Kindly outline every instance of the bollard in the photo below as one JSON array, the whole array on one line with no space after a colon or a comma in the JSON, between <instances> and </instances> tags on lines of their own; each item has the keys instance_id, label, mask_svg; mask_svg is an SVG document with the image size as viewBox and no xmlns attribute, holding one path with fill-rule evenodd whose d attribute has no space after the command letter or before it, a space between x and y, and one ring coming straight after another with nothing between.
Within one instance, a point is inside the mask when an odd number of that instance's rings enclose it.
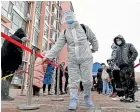
<instances>
[{"instance_id":1,"label":"bollard","mask_svg":"<svg viewBox=\"0 0 140 112\"><path fill-rule=\"evenodd\" d=\"M23 110L33 110L41 108L40 107L40 105L35 104L31 104L32 92L33 77L34 73L33 75L34 69L35 55L37 49L38 51L38 48L34 46L32 46L32 51L30 59L30 63L29 78L29 82L27 94L27 104L23 104L18 106L18 109Z\"/></svg>"},{"instance_id":2,"label":"bollard","mask_svg":"<svg viewBox=\"0 0 140 112\"><path fill-rule=\"evenodd\" d=\"M59 98L59 83L60 79L59 81L60 77L60 69L56 69L58 70L56 76L57 74L57 97L52 99L52 101L64 101L64 99L63 98Z\"/></svg>"},{"instance_id":3,"label":"bollard","mask_svg":"<svg viewBox=\"0 0 140 112\"><path fill-rule=\"evenodd\" d=\"M23 93L25 81L25 75L26 73L24 71L23 77L21 89L21 93L20 96L27 96L24 94ZM25 70L26 72L26 69Z\"/></svg>"},{"instance_id":4,"label":"bollard","mask_svg":"<svg viewBox=\"0 0 140 112\"><path fill-rule=\"evenodd\" d=\"M26 73L24 72L23 75L22 85L21 88L21 92L20 96L26 96L23 92L25 83ZM26 67L24 62L24 70L25 72L26 71ZM26 54L26 52L25 50L23 54ZM24 44L26 47L26 42Z\"/></svg>"}]
</instances>

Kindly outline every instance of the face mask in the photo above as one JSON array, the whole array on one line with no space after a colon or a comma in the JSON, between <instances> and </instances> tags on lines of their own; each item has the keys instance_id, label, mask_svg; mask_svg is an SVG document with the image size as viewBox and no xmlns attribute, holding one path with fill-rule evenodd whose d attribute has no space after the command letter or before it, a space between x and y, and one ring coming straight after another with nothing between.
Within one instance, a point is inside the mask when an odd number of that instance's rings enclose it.
<instances>
[{"instance_id":1,"label":"face mask","mask_svg":"<svg viewBox=\"0 0 140 112\"><path fill-rule=\"evenodd\" d=\"M71 24L75 21L71 20L66 21L67 24Z\"/></svg>"},{"instance_id":2,"label":"face mask","mask_svg":"<svg viewBox=\"0 0 140 112\"><path fill-rule=\"evenodd\" d=\"M105 68L105 65L102 65L102 68Z\"/></svg>"},{"instance_id":3,"label":"face mask","mask_svg":"<svg viewBox=\"0 0 140 112\"><path fill-rule=\"evenodd\" d=\"M122 41L117 41L117 44L120 45L122 44Z\"/></svg>"}]
</instances>

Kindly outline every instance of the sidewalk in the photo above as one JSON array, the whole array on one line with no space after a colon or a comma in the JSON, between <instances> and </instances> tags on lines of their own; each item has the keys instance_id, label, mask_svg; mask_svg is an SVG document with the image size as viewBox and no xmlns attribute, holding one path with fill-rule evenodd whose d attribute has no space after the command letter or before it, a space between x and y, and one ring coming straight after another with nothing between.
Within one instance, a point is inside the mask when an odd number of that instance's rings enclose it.
<instances>
[{"instance_id":1,"label":"sidewalk","mask_svg":"<svg viewBox=\"0 0 140 112\"><path fill-rule=\"evenodd\" d=\"M63 96L64 100L65 101L52 101L51 102L52 98L57 97L54 95L50 96L46 96L34 97L32 99L32 104L40 104L40 109L36 110L32 110L28 111L19 110L18 111L17 106L21 104L25 104L26 102L26 96L19 96L20 92L20 89L11 89L11 97L12 95L15 99L15 101L10 102L6 101L2 101L1 108L2 111L0 112L71 112L66 108L68 108L69 100L69 95L63 95L59 96L62 98ZM110 97L108 96L99 95L97 92L92 92L92 97L94 102L95 108L96 109L89 110L89 109L85 107L85 104L83 99L83 95L84 94L80 93L79 98L80 102L79 103L79 108L75 111L78 112L140 112L140 109L136 108L136 105L140 103L140 91L136 93L136 99L139 100L139 102L133 103L123 103L119 101L112 101ZM103 110L101 111L97 111L97 109L99 110Z\"/></svg>"}]
</instances>

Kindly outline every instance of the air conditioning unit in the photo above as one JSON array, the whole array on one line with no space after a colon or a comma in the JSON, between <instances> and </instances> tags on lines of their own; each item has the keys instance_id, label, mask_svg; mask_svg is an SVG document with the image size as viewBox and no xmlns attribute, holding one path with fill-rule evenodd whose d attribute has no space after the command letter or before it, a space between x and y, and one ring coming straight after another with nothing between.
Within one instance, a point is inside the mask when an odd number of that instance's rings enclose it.
<instances>
[{"instance_id":1,"label":"air conditioning unit","mask_svg":"<svg viewBox=\"0 0 140 112\"><path fill-rule=\"evenodd\" d=\"M29 13L27 13L27 17L23 18L27 21L30 21L31 19L31 17Z\"/></svg>"}]
</instances>

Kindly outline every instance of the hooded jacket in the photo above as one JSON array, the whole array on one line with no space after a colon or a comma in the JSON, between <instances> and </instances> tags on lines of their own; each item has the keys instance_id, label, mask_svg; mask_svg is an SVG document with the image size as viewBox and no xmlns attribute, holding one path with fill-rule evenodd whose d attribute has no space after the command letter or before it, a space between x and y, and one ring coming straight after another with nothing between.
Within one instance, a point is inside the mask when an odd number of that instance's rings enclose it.
<instances>
[{"instance_id":1,"label":"hooded jacket","mask_svg":"<svg viewBox=\"0 0 140 112\"><path fill-rule=\"evenodd\" d=\"M20 65L22 64L22 58L23 50L21 48L6 40L5 40L1 49L1 61L2 73L2 77L11 74L9 73L14 73L16 69L17 70L19 66ZM21 28L17 30L11 37L12 38L20 43L22 43L22 40L20 40L24 37L26 37L26 35L25 31Z\"/></svg>"},{"instance_id":2,"label":"hooded jacket","mask_svg":"<svg viewBox=\"0 0 140 112\"><path fill-rule=\"evenodd\" d=\"M53 80L53 77L52 77L54 70L55 67L53 65L49 64L48 63L47 67L45 75L44 74L43 84L51 84Z\"/></svg>"},{"instance_id":3,"label":"hooded jacket","mask_svg":"<svg viewBox=\"0 0 140 112\"><path fill-rule=\"evenodd\" d=\"M118 48L118 47L114 42L111 47L112 49L111 59L110 57L107 61L107 62L109 66L109 68L111 68L113 70L118 70L119 69L116 65L116 59L115 61L116 56L116 52Z\"/></svg>"},{"instance_id":4,"label":"hooded jacket","mask_svg":"<svg viewBox=\"0 0 140 112\"><path fill-rule=\"evenodd\" d=\"M138 55L138 53L134 46L130 43L126 43L125 40L122 35L119 35L114 38L114 42L118 47L118 49L116 51L116 57L115 58L117 62L117 64L120 68L120 66L125 66L134 64L134 62L136 59ZM122 40L122 44L120 45L117 44L116 39L121 39Z\"/></svg>"},{"instance_id":5,"label":"hooded jacket","mask_svg":"<svg viewBox=\"0 0 140 112\"><path fill-rule=\"evenodd\" d=\"M47 64L42 65L41 62L42 64L42 59L38 57L37 58L35 61L34 70L33 84L33 85L38 87L41 88L42 88L43 84L43 79L46 71L47 65ZM43 56L45 55L46 51L44 51L40 54Z\"/></svg>"}]
</instances>

